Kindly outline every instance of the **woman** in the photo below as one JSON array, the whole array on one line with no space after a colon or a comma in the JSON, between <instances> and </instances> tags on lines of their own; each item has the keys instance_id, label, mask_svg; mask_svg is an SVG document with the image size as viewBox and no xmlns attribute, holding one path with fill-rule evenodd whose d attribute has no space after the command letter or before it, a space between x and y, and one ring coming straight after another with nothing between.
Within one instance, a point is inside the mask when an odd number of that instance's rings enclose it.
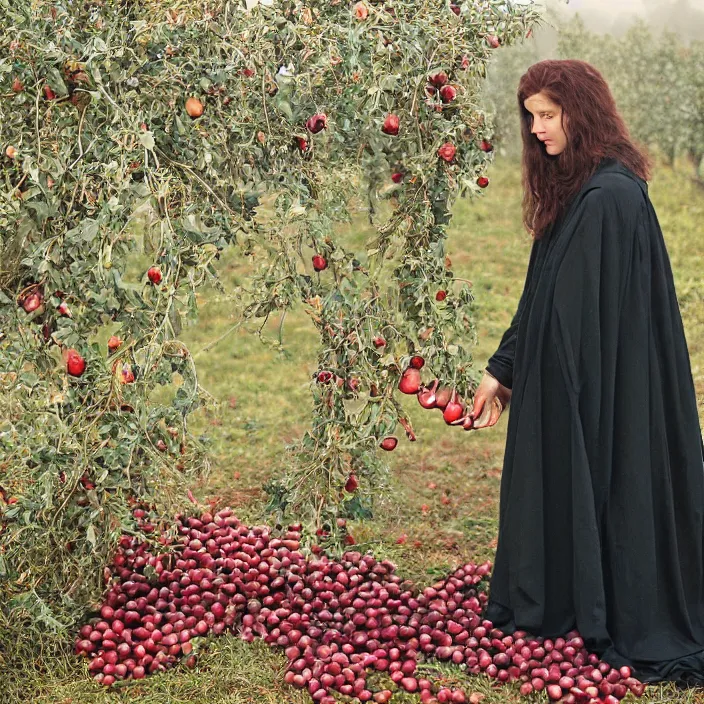
<instances>
[{"instance_id":1,"label":"woman","mask_svg":"<svg viewBox=\"0 0 704 704\"><path fill-rule=\"evenodd\" d=\"M524 290L517 311L476 392L472 414L480 428L493 426L511 400L500 497L499 535L487 617L509 633L516 628L551 638L577 627L589 648L613 666L630 665L642 681L704 682L704 451L688 352L666 247L648 194L649 160L632 142L604 78L590 64L575 60L546 60L533 65L521 79L518 91L523 143L524 221L534 238Z\"/></svg>"}]
</instances>

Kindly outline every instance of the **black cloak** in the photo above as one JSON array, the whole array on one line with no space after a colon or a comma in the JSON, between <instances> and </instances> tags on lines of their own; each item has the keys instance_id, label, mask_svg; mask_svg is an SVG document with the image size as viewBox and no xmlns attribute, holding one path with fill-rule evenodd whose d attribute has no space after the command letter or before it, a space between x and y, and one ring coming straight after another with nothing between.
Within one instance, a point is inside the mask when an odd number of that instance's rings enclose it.
<instances>
[{"instance_id":1,"label":"black cloak","mask_svg":"<svg viewBox=\"0 0 704 704\"><path fill-rule=\"evenodd\" d=\"M704 682L704 448L688 351L666 246L645 182L615 159L604 159L545 237L533 242L525 284L516 315L486 369L512 391L500 494L499 533L487 617L509 634L518 628L551 639L577 627L587 647L613 666L630 665L642 681Z\"/></svg>"}]
</instances>

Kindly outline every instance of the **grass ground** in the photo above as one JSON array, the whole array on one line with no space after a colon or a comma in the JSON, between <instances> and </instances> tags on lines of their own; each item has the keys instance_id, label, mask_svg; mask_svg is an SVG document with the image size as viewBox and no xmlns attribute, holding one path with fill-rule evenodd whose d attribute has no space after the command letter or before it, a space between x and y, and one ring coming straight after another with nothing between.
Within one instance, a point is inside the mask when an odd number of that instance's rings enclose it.
<instances>
[{"instance_id":1,"label":"grass ground","mask_svg":"<svg viewBox=\"0 0 704 704\"><path fill-rule=\"evenodd\" d=\"M213 290L202 294L200 322L182 335L195 354L202 385L221 403L217 408L197 413L196 428L211 438L213 469L207 483L193 489L199 498L233 506L244 520L260 522L263 503L262 484L278 472L283 446L301 434L308 425L311 405L307 383L314 368L316 335L307 318L298 312L288 315L284 328L285 358L269 351L253 336L237 331L204 353L197 352L227 331L234 321L231 302ZM350 527L361 547L396 561L399 572L424 586L465 561L491 559L495 546L499 486L507 420L478 433L451 432L436 413L424 413L411 397L406 400L419 440L413 444L402 442L390 457L392 494L380 501L374 521ZM54 657L41 664L43 672L34 682L10 683L6 696L0 683L0 704L93 704L135 702L147 704L299 704L311 699L283 683L285 657L259 642L250 645L230 636L211 641L192 672L182 668L107 692L89 679L84 665L71 656ZM520 223L520 186L518 166L498 160L491 171L492 185L480 198L456 204L448 249L456 275L472 280L478 307L478 344L474 357L482 367L495 349L514 312L522 287L531 244ZM704 419L704 237L704 192L679 172L658 165L650 190L669 250L689 348L700 413ZM486 693L485 704L520 701L516 687L495 687L483 676L466 681L465 690ZM665 686L648 688L644 703L676 702L704 704L704 690L681 691ZM222 258L220 271L227 286L239 281L247 273L235 259ZM344 233L348 243L362 244L370 230L362 215ZM398 693L392 700L398 704L417 702L419 698ZM463 679L458 669L442 668L447 677ZM544 701L535 694L528 701ZM272 320L272 336L278 322Z\"/></svg>"}]
</instances>

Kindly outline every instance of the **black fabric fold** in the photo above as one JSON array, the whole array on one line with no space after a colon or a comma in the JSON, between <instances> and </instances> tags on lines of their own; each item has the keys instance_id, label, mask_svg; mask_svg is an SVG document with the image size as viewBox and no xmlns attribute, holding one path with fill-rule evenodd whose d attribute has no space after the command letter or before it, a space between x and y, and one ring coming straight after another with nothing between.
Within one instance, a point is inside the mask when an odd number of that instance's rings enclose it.
<instances>
[{"instance_id":1,"label":"black fabric fold","mask_svg":"<svg viewBox=\"0 0 704 704\"><path fill-rule=\"evenodd\" d=\"M589 648L613 665L630 664L645 681L704 682L704 450L688 350L664 239L647 191L647 184L615 160L605 160L568 206L564 217L548 236L535 243L519 309L488 370L496 369L512 386L500 499L499 535L487 615L498 626L553 638L577 627Z\"/></svg>"}]
</instances>

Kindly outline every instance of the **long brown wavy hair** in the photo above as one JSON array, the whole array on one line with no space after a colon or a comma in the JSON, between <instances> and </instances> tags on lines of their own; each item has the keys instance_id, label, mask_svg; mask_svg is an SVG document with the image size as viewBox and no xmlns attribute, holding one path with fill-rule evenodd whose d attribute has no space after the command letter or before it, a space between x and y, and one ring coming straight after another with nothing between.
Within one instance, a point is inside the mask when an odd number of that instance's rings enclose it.
<instances>
[{"instance_id":1,"label":"long brown wavy hair","mask_svg":"<svg viewBox=\"0 0 704 704\"><path fill-rule=\"evenodd\" d=\"M523 202L523 222L534 239L541 239L549 225L559 217L571 199L594 173L603 158L614 158L645 181L651 178L652 162L644 147L637 146L631 139L627 126L618 111L610 88L600 72L588 62L574 59L544 60L532 65L520 79L517 96L519 106L523 147L522 162ZM562 108L562 125L567 137L567 146L559 155L549 155L543 145L532 132L532 115L524 106L525 99L541 92Z\"/></svg>"}]
</instances>

